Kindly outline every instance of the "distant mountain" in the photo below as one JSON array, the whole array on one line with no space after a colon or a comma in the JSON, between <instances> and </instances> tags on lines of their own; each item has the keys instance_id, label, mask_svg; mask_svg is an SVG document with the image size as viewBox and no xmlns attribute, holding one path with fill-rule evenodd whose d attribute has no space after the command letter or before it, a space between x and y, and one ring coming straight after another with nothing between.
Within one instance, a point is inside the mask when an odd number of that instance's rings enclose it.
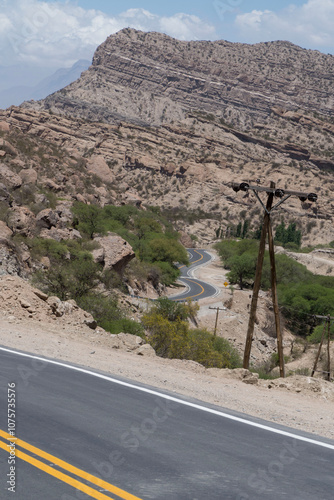
<instances>
[{"instance_id":1,"label":"distant mountain","mask_svg":"<svg viewBox=\"0 0 334 500\"><path fill-rule=\"evenodd\" d=\"M87 69L90 65L90 61L86 60L79 60L70 68L61 68L51 75L45 78L35 85L31 86L19 86L0 90L0 108L5 109L12 105L18 105L27 100L37 100L42 99L66 86L80 77L81 73ZM5 76L6 68L0 68L0 74Z\"/></svg>"}]
</instances>

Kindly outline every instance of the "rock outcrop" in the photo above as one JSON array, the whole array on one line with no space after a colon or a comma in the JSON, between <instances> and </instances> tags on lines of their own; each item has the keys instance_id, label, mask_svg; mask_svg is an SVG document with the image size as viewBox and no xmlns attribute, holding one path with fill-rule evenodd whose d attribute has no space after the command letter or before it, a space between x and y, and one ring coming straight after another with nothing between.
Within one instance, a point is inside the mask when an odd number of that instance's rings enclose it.
<instances>
[{"instance_id":1,"label":"rock outcrop","mask_svg":"<svg viewBox=\"0 0 334 500\"><path fill-rule=\"evenodd\" d=\"M102 247L93 251L93 255L96 261L104 264L104 270L113 270L121 274L122 274L126 266L131 260L135 258L135 254L130 244L118 235L113 233L108 233L107 236L96 237L94 240Z\"/></svg>"}]
</instances>

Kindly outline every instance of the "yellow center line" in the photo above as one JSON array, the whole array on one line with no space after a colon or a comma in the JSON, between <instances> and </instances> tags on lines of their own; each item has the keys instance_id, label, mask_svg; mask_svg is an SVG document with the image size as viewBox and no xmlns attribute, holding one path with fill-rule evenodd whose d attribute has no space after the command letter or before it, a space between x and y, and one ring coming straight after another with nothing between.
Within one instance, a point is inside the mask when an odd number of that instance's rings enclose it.
<instances>
[{"instance_id":1,"label":"yellow center line","mask_svg":"<svg viewBox=\"0 0 334 500\"><path fill-rule=\"evenodd\" d=\"M189 299L197 297L201 295L205 292L204 287L197 282L187 278L180 278L184 281L189 281L197 285L201 288L201 292L195 295L191 296L187 296L186 299L191 298ZM185 300L183 299L177 299L180 300Z\"/></svg>"},{"instance_id":2,"label":"yellow center line","mask_svg":"<svg viewBox=\"0 0 334 500\"><path fill-rule=\"evenodd\" d=\"M194 250L194 252L195 252L202 257L199 257L201 258L195 261L190 262L190 266L200 261L204 258L204 255L201 255L198 251ZM184 265L182 266L180 266L179 269L183 269L182 268L187 266Z\"/></svg>"},{"instance_id":3,"label":"yellow center line","mask_svg":"<svg viewBox=\"0 0 334 500\"><path fill-rule=\"evenodd\" d=\"M41 450L18 438L14 438L0 429L0 436L12 442L15 442L15 446L19 446L27 450L73 474L86 480L95 485L115 494L125 500L142 500L137 497L119 488L68 463L56 457ZM98 500L110 500L110 497L105 495L62 473L24 453L16 449L15 451L15 455L47 473L55 477ZM0 441L0 447L8 451L9 451L8 445L4 444Z\"/></svg>"},{"instance_id":4,"label":"yellow center line","mask_svg":"<svg viewBox=\"0 0 334 500\"><path fill-rule=\"evenodd\" d=\"M192 264L196 263L200 261L204 258L204 255L199 253L197 250L194 250L194 252L196 252L199 256L200 254L200 259L199 259L196 261L192 262Z\"/></svg>"}]
</instances>

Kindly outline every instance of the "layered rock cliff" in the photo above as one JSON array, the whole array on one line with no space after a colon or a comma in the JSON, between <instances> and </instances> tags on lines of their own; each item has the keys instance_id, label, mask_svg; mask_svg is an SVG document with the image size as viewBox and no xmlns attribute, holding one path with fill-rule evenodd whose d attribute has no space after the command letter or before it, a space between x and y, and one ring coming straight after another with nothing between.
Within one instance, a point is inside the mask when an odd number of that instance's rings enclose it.
<instances>
[{"instance_id":1,"label":"layered rock cliff","mask_svg":"<svg viewBox=\"0 0 334 500\"><path fill-rule=\"evenodd\" d=\"M236 109L242 116L242 121L249 125L270 115L273 105L287 110L306 109L329 116L332 111L334 100L331 90L331 85L334 69L334 56L301 48L288 42L271 42L252 45L220 41L212 42L206 41L184 42L159 33L145 33L131 29L125 29L110 37L96 50L91 67L77 81L41 102L43 108L97 121L115 122L121 120L131 121L140 124L155 125L182 119L189 110L201 110L225 119Z\"/></svg>"}]
</instances>

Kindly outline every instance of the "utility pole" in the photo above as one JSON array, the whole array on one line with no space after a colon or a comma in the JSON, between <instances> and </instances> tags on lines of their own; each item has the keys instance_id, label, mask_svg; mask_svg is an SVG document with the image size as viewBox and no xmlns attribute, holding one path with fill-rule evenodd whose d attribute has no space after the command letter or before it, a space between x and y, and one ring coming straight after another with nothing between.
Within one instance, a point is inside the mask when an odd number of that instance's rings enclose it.
<instances>
[{"instance_id":1,"label":"utility pole","mask_svg":"<svg viewBox=\"0 0 334 500\"><path fill-rule=\"evenodd\" d=\"M218 311L217 312L216 316L214 332L214 336L216 336L217 330L218 321L219 315L219 311L223 311L225 310L218 307L217 308L213 307L209 307L209 309L214 310Z\"/></svg>"},{"instance_id":2,"label":"utility pole","mask_svg":"<svg viewBox=\"0 0 334 500\"><path fill-rule=\"evenodd\" d=\"M251 304L250 309L250 313L244 354L243 367L247 369L249 368L250 358L254 329L255 324L259 290L260 290L262 271L265 250L266 236L268 231L270 216L270 211L272 207L273 199L273 193L269 193L262 229L257 262L256 267L256 271ZM271 183L272 188L274 183Z\"/></svg>"},{"instance_id":3,"label":"utility pole","mask_svg":"<svg viewBox=\"0 0 334 500\"><path fill-rule=\"evenodd\" d=\"M280 323L280 319L278 302L277 291L276 266L275 259L274 242L271 223L269 220L268 231L268 235L269 249L271 268L271 276L272 296L272 300L274 311L276 331L277 343L277 348L279 355L279 359L280 377L285 379L284 351L283 353L283 341Z\"/></svg>"},{"instance_id":4,"label":"utility pole","mask_svg":"<svg viewBox=\"0 0 334 500\"><path fill-rule=\"evenodd\" d=\"M331 373L330 347L330 326L331 322L334 318L328 315L329 316L322 316L316 315L315 317L319 319L323 319L327 320L325 321L323 330L319 347L316 357L313 369L311 375L311 377L313 377L316 370L323 344L326 330L327 328L327 333L328 337L327 342L327 380L330 381L331 379L330 375Z\"/></svg>"},{"instance_id":5,"label":"utility pole","mask_svg":"<svg viewBox=\"0 0 334 500\"><path fill-rule=\"evenodd\" d=\"M316 193L308 193L281 189L277 189L274 182L270 182L270 187L255 186L249 185L246 181L239 184L232 182L232 187L235 192L242 191L253 191L258 200L264 209L264 216L262 228L253 290L247 334L244 354L243 367L249 369L251 348L252 344L256 315L258 296L260 288L265 248L267 233L268 235L269 249L271 268L272 301L274 310L278 352L279 358L280 376L284 378L285 374L283 347L283 341L281 332L276 283L276 271L274 245L270 216L272 212L288 199L292 196L297 196L303 202L307 200L314 202L318 201ZM268 194L267 203L265 207L257 192L264 192ZM274 196L281 199L278 203L272 207Z\"/></svg>"}]
</instances>

